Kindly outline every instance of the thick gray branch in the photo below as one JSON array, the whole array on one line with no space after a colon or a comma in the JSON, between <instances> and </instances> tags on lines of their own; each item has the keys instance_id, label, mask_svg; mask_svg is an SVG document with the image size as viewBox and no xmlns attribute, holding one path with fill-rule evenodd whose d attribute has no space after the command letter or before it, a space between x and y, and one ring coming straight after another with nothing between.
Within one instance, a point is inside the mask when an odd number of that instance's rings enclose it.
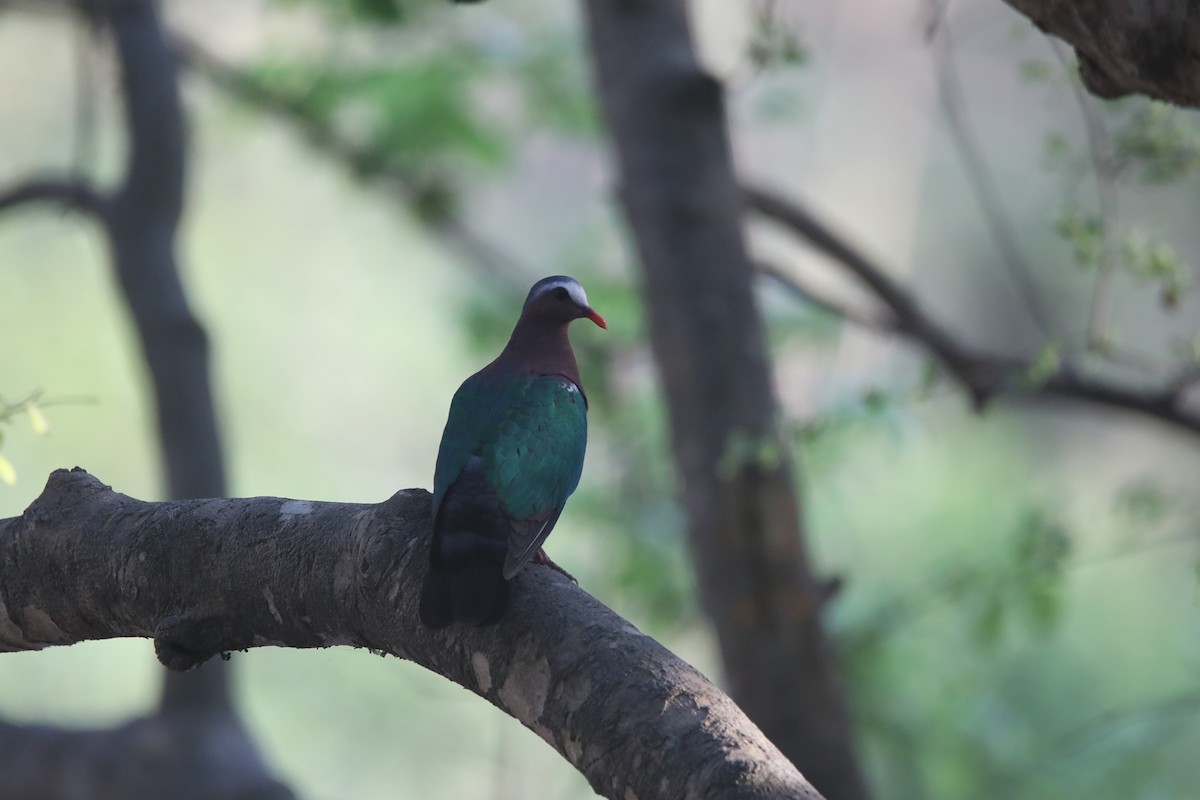
<instances>
[{"instance_id":1,"label":"thick gray branch","mask_svg":"<svg viewBox=\"0 0 1200 800\"><path fill-rule=\"evenodd\" d=\"M1082 80L1089 90L1100 97L1111 98L1136 93L1185 106L1200 107L1200 7L1187 0L1022 0L1004 0L1044 31L1062 39L1076 49Z\"/></svg>"},{"instance_id":2,"label":"thick gray branch","mask_svg":"<svg viewBox=\"0 0 1200 800\"><path fill-rule=\"evenodd\" d=\"M263 498L144 502L116 493L80 469L53 472L43 494L19 517L0 521L0 650L24 650L113 637L152 637L162 661L175 669L189 669L218 654L258 646L312 647L351 645L410 659L474 691L533 730L578 768L601 795L614 798L819 798L811 786L725 695L687 664L552 570L532 567L517 578L514 604L505 620L493 628L431 632L417 622L416 605L428 547L429 494L421 490L401 491L382 504L364 505Z\"/></svg>"}]
</instances>

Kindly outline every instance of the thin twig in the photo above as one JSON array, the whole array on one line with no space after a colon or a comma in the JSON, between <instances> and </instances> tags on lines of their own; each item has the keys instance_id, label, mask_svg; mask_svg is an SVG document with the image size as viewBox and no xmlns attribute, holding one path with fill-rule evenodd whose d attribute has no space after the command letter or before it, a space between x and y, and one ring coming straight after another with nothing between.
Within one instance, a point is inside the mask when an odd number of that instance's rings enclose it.
<instances>
[{"instance_id":1,"label":"thin twig","mask_svg":"<svg viewBox=\"0 0 1200 800\"><path fill-rule=\"evenodd\" d=\"M1117 213L1117 165L1114 158L1105 123L1097 108L1094 100L1077 81L1070 81L1072 92L1080 109L1089 145L1089 151L1095 175L1102 239L1097 279L1094 287L1087 333L1087 345L1091 349L1103 352L1108 350L1109 328L1114 302L1114 285L1116 270L1113 236ZM1062 44L1050 38L1050 47L1065 71L1072 66Z\"/></svg>"},{"instance_id":2,"label":"thin twig","mask_svg":"<svg viewBox=\"0 0 1200 800\"><path fill-rule=\"evenodd\" d=\"M913 297L885 272L830 229L799 204L757 187L750 187L745 189L747 204L757 212L784 225L804 238L817 249L846 267L870 289L895 314L895 328L897 332L921 341L972 396L975 405L981 407L986 404L993 382L986 373L979 372L973 358L945 331L922 311Z\"/></svg>"},{"instance_id":3,"label":"thin twig","mask_svg":"<svg viewBox=\"0 0 1200 800\"><path fill-rule=\"evenodd\" d=\"M103 220L107 212L108 201L90 185L75 179L37 178L20 183L0 192L0 213L22 204L40 202L56 203L68 209L88 213Z\"/></svg>"},{"instance_id":4,"label":"thin twig","mask_svg":"<svg viewBox=\"0 0 1200 800\"><path fill-rule=\"evenodd\" d=\"M755 270L757 274L774 282L793 296L828 313L868 329L886 333L895 331L897 325L894 319L886 319L877 314L862 311L829 298L807 286L801 284L797 278L779 267L759 259L755 263Z\"/></svg>"},{"instance_id":5,"label":"thin twig","mask_svg":"<svg viewBox=\"0 0 1200 800\"><path fill-rule=\"evenodd\" d=\"M861 280L896 315L895 331L929 350L950 374L970 395L977 410L981 410L992 397L999 395L1043 397L1083 400L1098 405L1130 411L1174 425L1200 436L1200 414L1184 408L1184 397L1179 385L1169 384L1166 388L1149 390L1119 385L1081 374L1071 363L1062 363L1053 374L1040 380L1031 380L1029 363L1015 358L984 354L970 348L926 314L912 294L889 276L886 271L843 240L801 205L759 188L747 188L745 192L749 208L781 224L839 263Z\"/></svg>"},{"instance_id":6,"label":"thin twig","mask_svg":"<svg viewBox=\"0 0 1200 800\"><path fill-rule=\"evenodd\" d=\"M1003 204L994 176L965 110L964 96L954 61L954 47L950 26L943 8L949 4L931 0L932 12L938 23L933 44L939 98L951 136L993 242L1007 267L1010 276L1033 321L1044 336L1053 334L1050 319L1039 297L1032 268L1017 244L1018 238Z\"/></svg>"}]
</instances>

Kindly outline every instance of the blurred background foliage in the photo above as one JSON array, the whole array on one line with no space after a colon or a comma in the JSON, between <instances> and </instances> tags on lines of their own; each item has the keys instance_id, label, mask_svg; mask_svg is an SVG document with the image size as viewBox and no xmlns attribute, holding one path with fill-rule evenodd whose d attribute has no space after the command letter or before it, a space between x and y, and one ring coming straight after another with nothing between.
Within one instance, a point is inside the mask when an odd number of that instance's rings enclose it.
<instances>
[{"instance_id":1,"label":"blurred background foliage","mask_svg":"<svg viewBox=\"0 0 1200 800\"><path fill-rule=\"evenodd\" d=\"M594 420L585 478L551 546L584 587L719 680L715 654L696 604L665 443L665 423L630 270L588 76L580 22L571 3L505 0L467 7L431 0L311 0L174 2L164 7L183 44L193 149L183 257L188 287L215 343L216 383L235 493L368 502L428 481L448 401L458 383L501 347L529 283L561 271L580 277L610 330L574 333ZM880 798L1193 798L1200 784L1200 499L1200 436L1130 415L1077 404L997 403L982 417L909 346L855 325L767 280L761 292L818 567L840 585L827 615L844 664L868 769ZM964 1L932 22L955 33L932 45L920 3L693 2L704 57L727 86L735 147L745 176L804 198L920 293L924 306L974 346L1028 359L1033 383L1067 357L1132 386L1153 386L1200 363L1200 301L1195 290L1200 134L1195 114L1137 99L1102 105L1082 97L1063 55L995 0ZM465 691L410 665L357 652L258 650L236 656L239 701L270 762L307 797L589 797L587 783L530 733ZM150 499L160 492L142 368L96 232L53 211L20 209L0 221L0 516L19 515L51 468L80 464L125 493ZM47 168L113 176L123 154L109 46L69 18L0 9L0 181L6 184ZM14 720L107 725L147 708L156 695L158 670L147 643L121 641L0 658L0 712ZM855 309L874 308L851 279L764 226L750 226L755 252ZM978 163L1000 202L987 205ZM1112 301L1099 309L1095 295L1104 282ZM963 136L984 156L972 163Z\"/></svg>"}]
</instances>

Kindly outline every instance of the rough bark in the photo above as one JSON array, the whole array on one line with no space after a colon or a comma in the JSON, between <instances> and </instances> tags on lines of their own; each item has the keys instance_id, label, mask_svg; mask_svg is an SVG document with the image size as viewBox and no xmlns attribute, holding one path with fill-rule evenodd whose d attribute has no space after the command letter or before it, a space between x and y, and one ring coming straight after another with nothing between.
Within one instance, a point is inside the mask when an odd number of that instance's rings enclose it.
<instances>
[{"instance_id":1,"label":"rough bark","mask_svg":"<svg viewBox=\"0 0 1200 800\"><path fill-rule=\"evenodd\" d=\"M1075 49L1083 83L1093 93L1104 98L1114 98L1135 93L1185 106L1200 107L1200 7L1188 0L1093 0L1083 3L1072 0L1004 0L1042 30L1067 42Z\"/></svg>"},{"instance_id":2,"label":"rough bark","mask_svg":"<svg viewBox=\"0 0 1200 800\"><path fill-rule=\"evenodd\" d=\"M108 11L120 65L129 155L124 180L110 198L106 217L113 264L120 288L134 323L153 389L162 464L169 496L174 499L224 496L227 490L211 385L208 342L203 327L190 309L178 270L176 235L183 209L187 158L187 143L176 61L152 2L136 2ZM210 706L234 713L228 685L228 671L222 664L200 676L163 675L162 709Z\"/></svg>"},{"instance_id":3,"label":"rough bark","mask_svg":"<svg viewBox=\"0 0 1200 800\"><path fill-rule=\"evenodd\" d=\"M581 771L600 795L615 798L820 798L818 794L730 700L693 669L551 569L531 568L517 578L514 603L505 619L494 628L430 631L418 623L416 610L429 540L430 497L422 490L403 491L377 506L270 498L224 499L147 503L117 493L80 469L53 472L43 494L19 517L0 521L0 650L29 650L93 639L134 636L153 638L159 658L172 669L189 669L220 653L260 646L319 647L347 644L412 660L474 691L536 732Z\"/></svg>"},{"instance_id":4,"label":"rough bark","mask_svg":"<svg viewBox=\"0 0 1200 800\"><path fill-rule=\"evenodd\" d=\"M684 3L679 0L632 1L586 0L591 46L602 109L615 145L621 197L641 257L652 344L666 391L674 452L703 606L715 625L730 693L767 735L823 791L840 798L865 798L868 793L856 759L851 723L829 643L822 630L820 592L807 561L790 457L780 436L765 337L752 288L754 276L742 232L742 196L735 179L727 134L721 85L698 67Z\"/></svg>"}]
</instances>

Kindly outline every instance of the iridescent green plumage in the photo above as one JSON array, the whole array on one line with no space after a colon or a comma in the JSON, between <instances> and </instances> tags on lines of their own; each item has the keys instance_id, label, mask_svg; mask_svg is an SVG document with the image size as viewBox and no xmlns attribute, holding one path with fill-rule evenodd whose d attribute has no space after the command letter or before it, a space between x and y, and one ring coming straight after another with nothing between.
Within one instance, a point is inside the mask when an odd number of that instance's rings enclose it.
<instances>
[{"instance_id":1,"label":"iridescent green plumage","mask_svg":"<svg viewBox=\"0 0 1200 800\"><path fill-rule=\"evenodd\" d=\"M517 376L492 380L482 372L467 379L454 396L438 456L434 479L434 511L435 519L446 491L454 482L472 454L481 456L486 483L496 494L510 520L546 519L549 513L557 514L578 484L581 475L587 436L586 403L578 387L560 376Z\"/></svg>"},{"instance_id":2,"label":"iridescent green plumage","mask_svg":"<svg viewBox=\"0 0 1200 800\"><path fill-rule=\"evenodd\" d=\"M421 620L434 629L457 622L478 625L497 623L508 605L509 582L531 559L554 566L540 549L580 479L587 439L586 401L566 330L572 320L586 318L605 328L604 320L588 304L581 285L567 276L552 276L533 285L508 343L497 358L463 383L453 398L434 474L433 529L430 559L420 603Z\"/></svg>"}]
</instances>

